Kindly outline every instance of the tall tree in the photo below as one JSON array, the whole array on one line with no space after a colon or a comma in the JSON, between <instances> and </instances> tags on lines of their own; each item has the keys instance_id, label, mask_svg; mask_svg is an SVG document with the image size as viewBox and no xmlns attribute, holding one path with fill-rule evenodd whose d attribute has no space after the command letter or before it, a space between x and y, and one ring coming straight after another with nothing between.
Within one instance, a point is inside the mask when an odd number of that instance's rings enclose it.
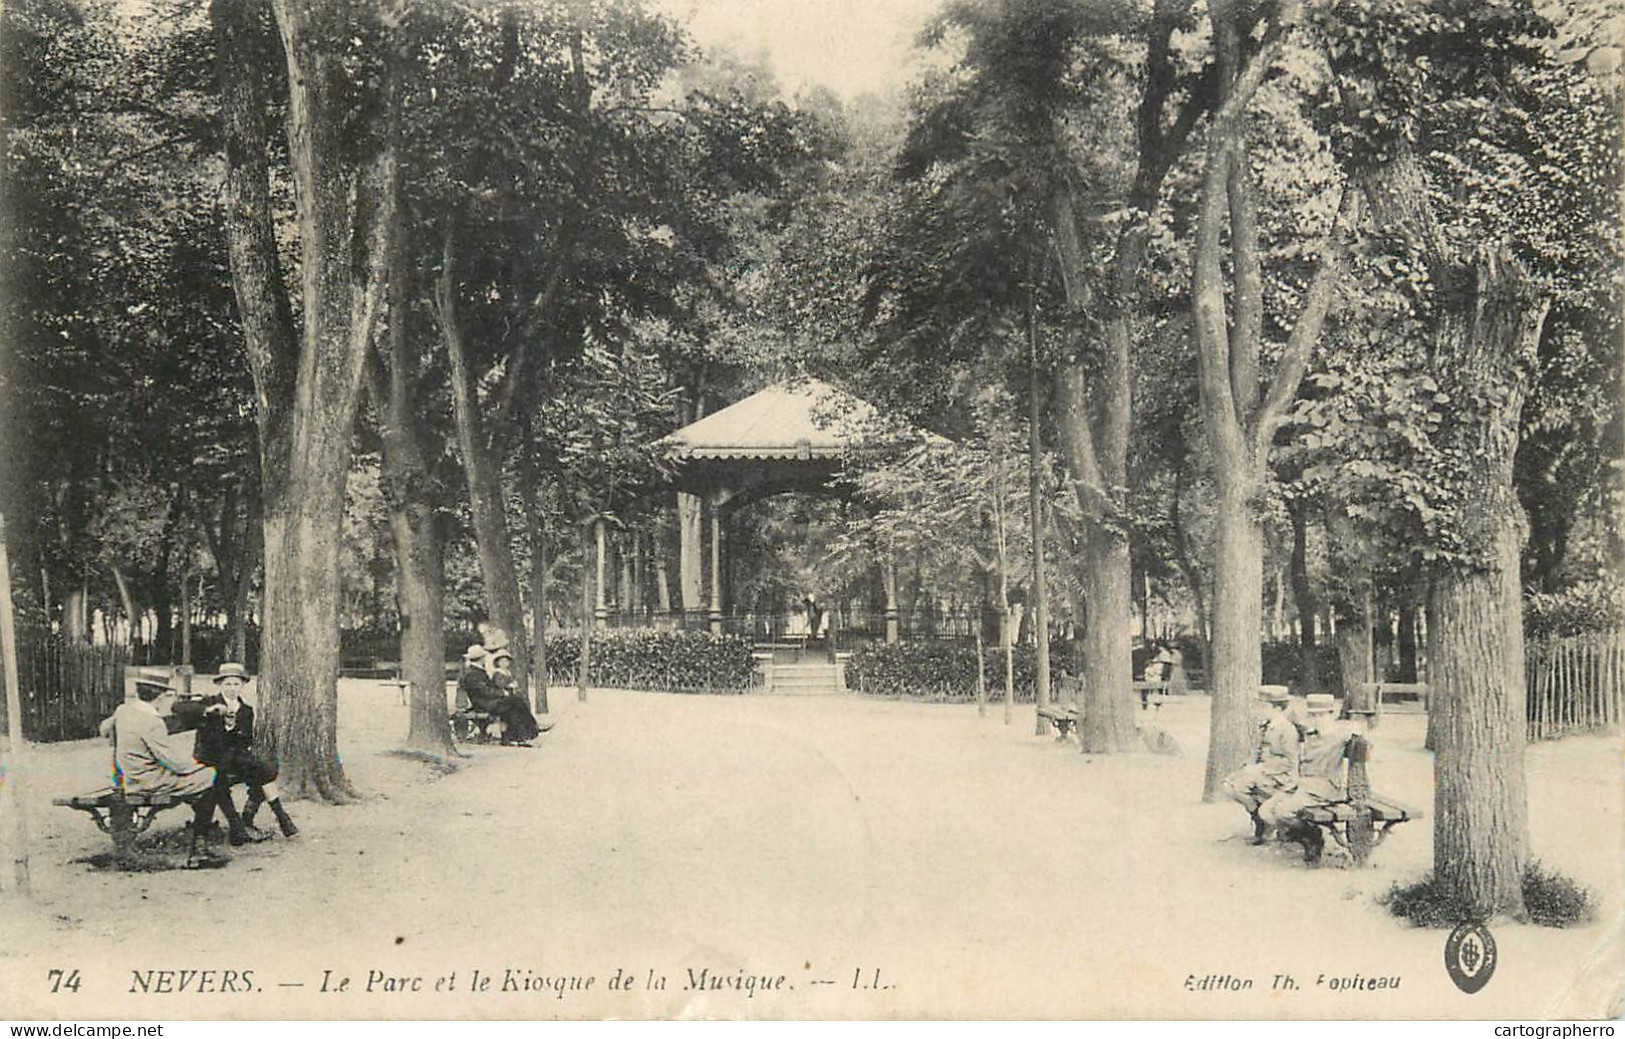
<instances>
[{"instance_id":1,"label":"tall tree","mask_svg":"<svg viewBox=\"0 0 1625 1039\"><path fill-rule=\"evenodd\" d=\"M288 795L346 801L353 792L337 755L338 547L354 422L373 323L384 295L395 171L394 148L376 131L376 88L367 79L378 42L388 45L388 25L369 4L276 0L271 7L283 67L270 79L264 58L278 53L261 5L245 0L215 0L212 10L217 36L225 136L227 229L234 283L254 382L261 452L265 547L262 677L265 750L277 761ZM296 328L278 260L271 199L267 80L287 83L286 127L299 242L300 328Z\"/></svg>"},{"instance_id":2,"label":"tall tree","mask_svg":"<svg viewBox=\"0 0 1625 1039\"><path fill-rule=\"evenodd\" d=\"M1217 488L1217 527L1213 552L1213 627L1209 684L1214 699L1203 799L1220 798L1223 777L1247 762L1255 736L1250 706L1261 681L1261 614L1263 535L1254 500L1265 481L1269 449L1291 403L1335 295L1357 196L1345 188L1342 199L1324 211L1325 238L1296 312L1284 318L1287 333L1272 374L1262 374L1266 303L1260 241L1257 175L1251 156L1249 109L1271 69L1280 60L1295 22L1295 8L1287 7L1271 18L1231 0L1211 4L1213 44L1218 60L1218 99L1208 130L1192 268L1192 297L1201 407Z\"/></svg>"},{"instance_id":3,"label":"tall tree","mask_svg":"<svg viewBox=\"0 0 1625 1039\"><path fill-rule=\"evenodd\" d=\"M1438 882L1476 917L1524 915L1522 880L1530 854L1524 772L1525 704L1520 557L1524 523L1513 480L1521 416L1552 301L1568 278L1618 268L1618 167L1594 116L1586 131L1587 112L1617 111L1618 97L1605 102L1580 69L1554 61L1547 43L1553 29L1529 4L1465 5L1443 2L1421 5L1349 0L1333 9L1328 51L1334 73L1343 153L1384 232L1383 250L1403 276L1423 331L1425 371L1437 383L1441 417L1424 445L1433 463L1423 560L1430 574L1430 680L1441 692L1430 727L1435 746L1434 868ZM1598 225L1575 196L1607 199L1611 220Z\"/></svg>"},{"instance_id":4,"label":"tall tree","mask_svg":"<svg viewBox=\"0 0 1625 1039\"><path fill-rule=\"evenodd\" d=\"M915 124L903 166L924 172L934 161L957 160L984 190L1024 208L1025 227L1051 247L1068 315L1054 374L1057 438L1079 509L1075 577L1090 615L1083 626L1082 667L1089 704L1079 734L1084 752L1127 750L1136 742L1128 618L1133 611L1126 503L1127 456L1132 418L1130 359L1138 334L1135 306L1161 188L1213 94L1206 70L1189 65L1172 44L1175 33L1190 26L1193 6L1183 0L1158 0L1149 11L1133 3L1082 5L1053 0L1011 0L1003 3L955 3L942 22L968 32L962 78Z\"/></svg>"}]
</instances>

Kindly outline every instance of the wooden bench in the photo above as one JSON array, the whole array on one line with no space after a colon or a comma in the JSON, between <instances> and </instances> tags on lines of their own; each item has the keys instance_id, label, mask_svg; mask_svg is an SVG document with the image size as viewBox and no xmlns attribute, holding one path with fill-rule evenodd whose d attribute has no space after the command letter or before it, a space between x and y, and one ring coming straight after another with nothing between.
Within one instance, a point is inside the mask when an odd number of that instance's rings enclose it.
<instances>
[{"instance_id":1,"label":"wooden bench","mask_svg":"<svg viewBox=\"0 0 1625 1039\"><path fill-rule=\"evenodd\" d=\"M72 808L89 814L99 829L112 838L116 860L122 869L136 863L135 843L138 836L146 831L159 813L170 808L191 804L193 799L168 792L127 793L115 787L80 795L53 799L53 805Z\"/></svg>"},{"instance_id":2,"label":"wooden bench","mask_svg":"<svg viewBox=\"0 0 1625 1039\"><path fill-rule=\"evenodd\" d=\"M449 718L454 734L460 739L476 743L489 743L497 740L488 731L487 726L496 719L494 715L468 707L459 709L450 713Z\"/></svg>"},{"instance_id":3,"label":"wooden bench","mask_svg":"<svg viewBox=\"0 0 1625 1039\"><path fill-rule=\"evenodd\" d=\"M1375 706L1379 718L1385 711L1385 704L1392 699L1395 707L1405 703L1406 709L1394 713L1415 713L1426 714L1428 710L1429 686L1425 683L1383 683L1368 683L1363 688L1370 698L1369 702Z\"/></svg>"},{"instance_id":4,"label":"wooden bench","mask_svg":"<svg viewBox=\"0 0 1625 1039\"><path fill-rule=\"evenodd\" d=\"M1079 713L1077 705L1072 703L1061 703L1038 708L1038 716L1049 722L1056 732L1056 740L1065 741L1076 727Z\"/></svg>"},{"instance_id":5,"label":"wooden bench","mask_svg":"<svg viewBox=\"0 0 1625 1039\"><path fill-rule=\"evenodd\" d=\"M1348 851L1356 866L1364 866L1377 845L1381 843L1396 825L1422 817L1422 813L1371 792L1368 773L1370 743L1364 736L1356 734L1348 740L1344 752L1347 763L1347 797L1344 801L1307 807L1296 814L1301 825L1296 828L1296 839L1304 847L1306 861L1317 867L1321 863L1327 834Z\"/></svg>"}]
</instances>

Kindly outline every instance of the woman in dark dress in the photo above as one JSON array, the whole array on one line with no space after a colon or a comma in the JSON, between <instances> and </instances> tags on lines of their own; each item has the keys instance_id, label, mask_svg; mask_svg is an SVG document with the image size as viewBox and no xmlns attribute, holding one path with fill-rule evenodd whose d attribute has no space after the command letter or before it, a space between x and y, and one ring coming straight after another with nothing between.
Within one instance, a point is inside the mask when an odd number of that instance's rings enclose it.
<instances>
[{"instance_id":1,"label":"woman in dark dress","mask_svg":"<svg viewBox=\"0 0 1625 1039\"><path fill-rule=\"evenodd\" d=\"M491 657L496 670L490 676L477 664L485 654L482 648L479 656L474 655L476 647L471 647L465 658L468 665L459 681L459 688L474 709L488 713L503 724L501 742L506 745L526 744L540 732L539 727L524 698L512 693L513 679L511 672L501 667L504 661L511 663L511 656L504 650L495 650Z\"/></svg>"}]
</instances>

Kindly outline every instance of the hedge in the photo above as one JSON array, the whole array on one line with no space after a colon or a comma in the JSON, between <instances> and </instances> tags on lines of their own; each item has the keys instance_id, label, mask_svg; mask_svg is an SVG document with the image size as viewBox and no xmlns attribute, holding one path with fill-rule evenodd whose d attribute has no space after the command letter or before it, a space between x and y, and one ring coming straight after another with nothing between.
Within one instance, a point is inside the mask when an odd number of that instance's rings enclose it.
<instances>
[{"instance_id":1,"label":"hedge","mask_svg":"<svg viewBox=\"0 0 1625 1039\"><path fill-rule=\"evenodd\" d=\"M606 630L593 633L591 648L591 682L592 686L674 692L705 692L744 691L758 683L751 641L740 637L697 631L637 630ZM546 641L547 665L550 685L571 685L577 681L580 656L580 638L577 632L551 634Z\"/></svg>"},{"instance_id":2,"label":"hedge","mask_svg":"<svg viewBox=\"0 0 1625 1039\"><path fill-rule=\"evenodd\" d=\"M932 642L908 642L891 645L872 643L856 649L846 663L845 678L847 689L875 696L950 702L972 701L976 694L975 646L953 641ZM1028 704L1034 700L1036 653L1034 647L1023 645L1013 648L1014 698ZM997 700L1004 695L1004 655L998 647L992 645L985 650L984 674L988 699ZM1067 646L1060 640L1053 640L1050 647L1051 675L1057 677L1070 672Z\"/></svg>"},{"instance_id":3,"label":"hedge","mask_svg":"<svg viewBox=\"0 0 1625 1039\"><path fill-rule=\"evenodd\" d=\"M1530 638L1612 632L1625 625L1625 593L1614 580L1597 580L1582 583L1558 593L1539 593L1526 596L1524 615L1525 635Z\"/></svg>"}]
</instances>

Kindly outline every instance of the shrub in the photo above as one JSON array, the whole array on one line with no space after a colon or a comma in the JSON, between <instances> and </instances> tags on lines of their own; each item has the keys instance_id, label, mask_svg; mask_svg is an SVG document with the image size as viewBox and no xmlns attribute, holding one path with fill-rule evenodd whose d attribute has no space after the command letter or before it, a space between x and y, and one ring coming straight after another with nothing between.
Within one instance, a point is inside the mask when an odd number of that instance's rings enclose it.
<instances>
[{"instance_id":1,"label":"shrub","mask_svg":"<svg viewBox=\"0 0 1625 1039\"><path fill-rule=\"evenodd\" d=\"M677 692L741 691L756 685L756 670L750 641L741 637L697 631L638 630L603 630L592 635L590 683L602 687ZM550 634L546 644L549 683L567 685L576 682L580 658L580 637L578 631Z\"/></svg>"},{"instance_id":2,"label":"shrub","mask_svg":"<svg viewBox=\"0 0 1625 1039\"><path fill-rule=\"evenodd\" d=\"M1594 899L1589 891L1563 875L1548 871L1537 860L1526 867L1522 885L1524 901L1531 922L1546 927L1566 927L1591 921L1595 911ZM1429 874L1419 881L1409 885L1396 885L1378 899L1395 915L1405 919L1414 926L1433 928L1452 928L1472 917L1468 907L1438 885L1433 875Z\"/></svg>"},{"instance_id":3,"label":"shrub","mask_svg":"<svg viewBox=\"0 0 1625 1039\"><path fill-rule=\"evenodd\" d=\"M874 696L956 702L974 700L976 693L976 666L974 645L945 640L928 642L870 643L855 650L846 665L846 687ZM1036 651L1031 645L1013 647L1014 698L1021 702L1033 702L1036 673ZM1004 678L1004 657L995 645L985 650L984 678L990 700L1002 697ZM1052 640L1050 650L1052 680L1070 671L1066 646L1059 640Z\"/></svg>"},{"instance_id":4,"label":"shrub","mask_svg":"<svg viewBox=\"0 0 1625 1039\"><path fill-rule=\"evenodd\" d=\"M1302 649L1296 642L1263 643L1261 650L1262 678L1264 684L1286 685L1295 692L1302 692L1305 688L1302 672ZM1325 687L1321 691L1343 696L1340 667L1336 645L1328 643L1318 643L1314 648L1316 664Z\"/></svg>"},{"instance_id":5,"label":"shrub","mask_svg":"<svg viewBox=\"0 0 1625 1039\"><path fill-rule=\"evenodd\" d=\"M1580 584L1558 593L1531 594L1525 598L1524 622L1526 635L1530 637L1562 636L1615 631L1625 625L1625 592L1613 581L1598 580Z\"/></svg>"},{"instance_id":6,"label":"shrub","mask_svg":"<svg viewBox=\"0 0 1625 1039\"><path fill-rule=\"evenodd\" d=\"M1589 922L1595 915L1595 901L1590 891L1567 877L1554 871L1548 871L1536 860L1528 865L1523 878L1523 894L1526 908L1533 922L1542 926L1561 928Z\"/></svg>"}]
</instances>

